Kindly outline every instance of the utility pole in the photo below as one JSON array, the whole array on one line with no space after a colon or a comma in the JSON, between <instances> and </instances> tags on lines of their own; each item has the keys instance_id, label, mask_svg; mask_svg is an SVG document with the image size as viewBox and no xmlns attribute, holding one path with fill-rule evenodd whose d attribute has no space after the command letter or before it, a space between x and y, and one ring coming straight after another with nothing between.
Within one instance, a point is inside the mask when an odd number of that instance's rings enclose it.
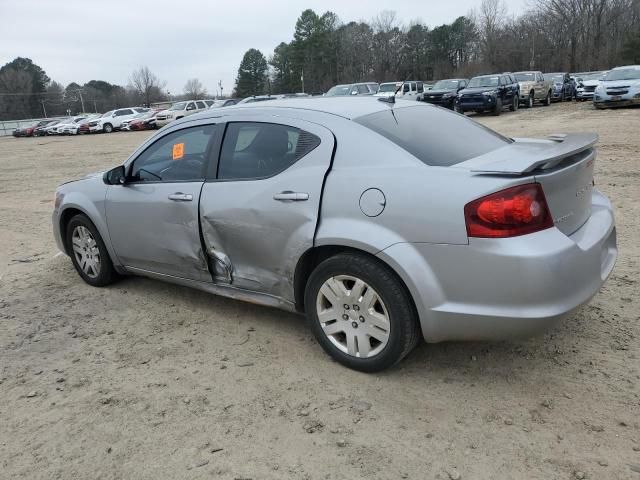
<instances>
[{"instance_id":1,"label":"utility pole","mask_svg":"<svg viewBox=\"0 0 640 480\"><path fill-rule=\"evenodd\" d=\"M302 93L305 93L304 84L304 71L302 68L301 75L302 89Z\"/></svg>"},{"instance_id":2,"label":"utility pole","mask_svg":"<svg viewBox=\"0 0 640 480\"><path fill-rule=\"evenodd\" d=\"M47 118L47 115L45 105L45 101L43 100L41 101L44 114L44 118Z\"/></svg>"},{"instance_id":3,"label":"utility pole","mask_svg":"<svg viewBox=\"0 0 640 480\"><path fill-rule=\"evenodd\" d=\"M223 89L222 82L223 81L219 80L218 85L220 89L220 96L222 99L223 95Z\"/></svg>"},{"instance_id":4,"label":"utility pole","mask_svg":"<svg viewBox=\"0 0 640 480\"><path fill-rule=\"evenodd\" d=\"M85 112L85 108L83 99L81 90L78 90L79 95L80 97L82 109L82 113L84 114Z\"/></svg>"}]
</instances>

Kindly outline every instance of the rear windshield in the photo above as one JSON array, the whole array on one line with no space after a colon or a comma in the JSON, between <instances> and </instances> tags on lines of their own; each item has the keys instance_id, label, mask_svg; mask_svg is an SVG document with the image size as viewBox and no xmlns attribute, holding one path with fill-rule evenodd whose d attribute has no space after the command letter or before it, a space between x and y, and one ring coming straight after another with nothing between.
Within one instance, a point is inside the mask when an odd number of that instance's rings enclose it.
<instances>
[{"instance_id":1,"label":"rear windshield","mask_svg":"<svg viewBox=\"0 0 640 480\"><path fill-rule=\"evenodd\" d=\"M407 151L426 164L432 166L451 166L502 147L512 141L462 115L439 108L422 105L409 107L393 108L354 119L356 122L378 133Z\"/></svg>"}]
</instances>

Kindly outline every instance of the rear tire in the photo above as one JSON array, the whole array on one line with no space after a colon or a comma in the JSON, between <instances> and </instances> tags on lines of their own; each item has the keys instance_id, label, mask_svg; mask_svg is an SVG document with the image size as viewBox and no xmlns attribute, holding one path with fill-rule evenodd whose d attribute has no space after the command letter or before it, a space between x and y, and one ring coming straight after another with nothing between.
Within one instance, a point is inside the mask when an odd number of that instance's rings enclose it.
<instances>
[{"instance_id":1,"label":"rear tire","mask_svg":"<svg viewBox=\"0 0 640 480\"><path fill-rule=\"evenodd\" d=\"M511 104L509 107L510 111L512 111L513 112L518 110L519 104L519 94L516 96L515 94L512 99Z\"/></svg>"},{"instance_id":2,"label":"rear tire","mask_svg":"<svg viewBox=\"0 0 640 480\"><path fill-rule=\"evenodd\" d=\"M305 305L306 315L316 339L329 355L346 367L365 372L377 372L393 366L405 357L419 342L420 332L417 315L410 296L406 288L391 269L374 258L359 253L342 253L323 261L313 272L308 280L305 292Z\"/></svg>"},{"instance_id":3,"label":"rear tire","mask_svg":"<svg viewBox=\"0 0 640 480\"><path fill-rule=\"evenodd\" d=\"M109 285L117 279L118 275L114 268L107 249L101 237L93 223L83 214L78 214L71 219L66 227L66 245L74 266L81 278L90 285L97 287Z\"/></svg>"},{"instance_id":4,"label":"rear tire","mask_svg":"<svg viewBox=\"0 0 640 480\"><path fill-rule=\"evenodd\" d=\"M492 111L492 113L494 116L498 116L501 114L502 108L502 101L500 97L497 97L496 102Z\"/></svg>"}]
</instances>

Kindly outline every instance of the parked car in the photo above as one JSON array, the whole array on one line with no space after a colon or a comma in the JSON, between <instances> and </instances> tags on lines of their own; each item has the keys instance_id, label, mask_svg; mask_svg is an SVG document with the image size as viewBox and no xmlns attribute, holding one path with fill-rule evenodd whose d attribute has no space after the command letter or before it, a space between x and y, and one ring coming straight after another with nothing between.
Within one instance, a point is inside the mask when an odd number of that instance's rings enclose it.
<instances>
[{"instance_id":1,"label":"parked car","mask_svg":"<svg viewBox=\"0 0 640 480\"><path fill-rule=\"evenodd\" d=\"M70 121L74 117L65 117L67 118L60 119L56 122L48 125L43 128L44 134L45 135L57 135L60 127Z\"/></svg>"},{"instance_id":2,"label":"parked car","mask_svg":"<svg viewBox=\"0 0 640 480\"><path fill-rule=\"evenodd\" d=\"M80 126L84 121L88 119L89 116L83 115L81 116L74 117L68 121L64 123L59 125L57 133L60 135L74 135L79 133Z\"/></svg>"},{"instance_id":3,"label":"parked car","mask_svg":"<svg viewBox=\"0 0 640 480\"><path fill-rule=\"evenodd\" d=\"M76 134L85 134L90 133L90 128L89 123L93 122L102 117L102 114L98 113L88 115L84 120L82 120L78 125Z\"/></svg>"},{"instance_id":4,"label":"parked car","mask_svg":"<svg viewBox=\"0 0 640 480\"><path fill-rule=\"evenodd\" d=\"M543 140L509 139L461 115L420 102L397 102L392 105L369 98L342 99L324 98L264 102L201 114L175 122L146 140L124 163L108 171L61 185L56 191L52 222L57 246L69 256L81 278L92 286L107 286L121 274L143 275L250 302L306 313L313 333L324 349L342 365L371 373L391 366L408 354L422 335L429 343L450 340L493 340L533 334L574 311L596 294L613 268L618 253L612 205L593 185L596 134L572 134Z\"/></svg>"},{"instance_id":5,"label":"parked car","mask_svg":"<svg viewBox=\"0 0 640 480\"><path fill-rule=\"evenodd\" d=\"M517 110L519 105L519 86L514 77L510 74L498 74L473 77L465 88L459 92L455 106L456 110L462 113L469 111L481 112L490 111L495 115L500 115L501 111L504 106L509 106L511 111Z\"/></svg>"},{"instance_id":6,"label":"parked car","mask_svg":"<svg viewBox=\"0 0 640 480\"><path fill-rule=\"evenodd\" d=\"M56 120L50 120L40 126L35 128L33 132L33 136L43 136L47 134L47 128L52 126L60 122L62 120L58 119L54 119Z\"/></svg>"},{"instance_id":7,"label":"parked car","mask_svg":"<svg viewBox=\"0 0 640 480\"><path fill-rule=\"evenodd\" d=\"M420 81L407 81L403 82L389 82L380 84L378 91L374 96L379 97L388 97L394 95L399 99L412 100L422 100L422 96L424 92L424 82Z\"/></svg>"},{"instance_id":8,"label":"parked car","mask_svg":"<svg viewBox=\"0 0 640 480\"><path fill-rule=\"evenodd\" d=\"M143 112L138 114L131 119L123 121L121 127L122 131L144 130L157 128L155 117L160 111L156 109L152 109L147 112Z\"/></svg>"},{"instance_id":9,"label":"parked car","mask_svg":"<svg viewBox=\"0 0 640 480\"><path fill-rule=\"evenodd\" d=\"M156 116L156 125L160 127L164 126L173 121L207 109L207 105L203 101L189 100L175 103L168 109L159 112Z\"/></svg>"},{"instance_id":10,"label":"parked car","mask_svg":"<svg viewBox=\"0 0 640 480\"><path fill-rule=\"evenodd\" d=\"M640 105L640 65L631 65L629 66L616 67L607 73L595 91L594 100L594 107L599 108L616 107L636 105Z\"/></svg>"},{"instance_id":11,"label":"parked car","mask_svg":"<svg viewBox=\"0 0 640 480\"><path fill-rule=\"evenodd\" d=\"M516 80L519 84L519 103L528 108L532 108L536 102L540 102L546 106L550 106L553 93L553 88L550 80L546 80L542 72L536 71L521 71L513 74Z\"/></svg>"},{"instance_id":12,"label":"parked car","mask_svg":"<svg viewBox=\"0 0 640 480\"><path fill-rule=\"evenodd\" d=\"M147 112L151 109L148 108L138 107L126 108L118 109L107 112L97 119L89 123L90 132L97 132L110 133L116 130L120 130L121 128L122 122L129 120L140 113Z\"/></svg>"},{"instance_id":13,"label":"parked car","mask_svg":"<svg viewBox=\"0 0 640 480\"><path fill-rule=\"evenodd\" d=\"M552 85L552 101L569 101L574 97L575 91L575 86L570 77L569 73L559 72L561 73L545 73L544 76L545 80L550 81Z\"/></svg>"},{"instance_id":14,"label":"parked car","mask_svg":"<svg viewBox=\"0 0 640 480\"><path fill-rule=\"evenodd\" d=\"M597 87L608 72L604 71L598 72L590 72L574 74L574 77L576 85L576 93L575 97L577 101L582 101L593 100L594 94Z\"/></svg>"},{"instance_id":15,"label":"parked car","mask_svg":"<svg viewBox=\"0 0 640 480\"><path fill-rule=\"evenodd\" d=\"M20 127L16 128L12 133L14 137L29 137L33 136L35 131L37 129L52 123L52 120L44 120L36 122Z\"/></svg>"},{"instance_id":16,"label":"parked car","mask_svg":"<svg viewBox=\"0 0 640 480\"><path fill-rule=\"evenodd\" d=\"M455 106L456 99L459 91L465 88L470 80L467 79L444 79L435 83L431 89L425 92L422 98L423 101L453 110Z\"/></svg>"},{"instance_id":17,"label":"parked car","mask_svg":"<svg viewBox=\"0 0 640 480\"><path fill-rule=\"evenodd\" d=\"M379 84L372 82L362 82L364 83L344 84L336 85L326 92L325 96L331 97L336 96L347 96L351 95L355 96L372 95L378 94Z\"/></svg>"}]
</instances>

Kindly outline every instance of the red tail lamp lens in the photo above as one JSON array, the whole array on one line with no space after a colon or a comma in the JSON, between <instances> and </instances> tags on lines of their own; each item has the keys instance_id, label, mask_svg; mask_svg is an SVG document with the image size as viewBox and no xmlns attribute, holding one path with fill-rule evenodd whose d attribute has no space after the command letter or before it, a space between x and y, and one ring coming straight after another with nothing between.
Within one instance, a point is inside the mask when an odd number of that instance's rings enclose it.
<instances>
[{"instance_id":1,"label":"red tail lamp lens","mask_svg":"<svg viewBox=\"0 0 640 480\"><path fill-rule=\"evenodd\" d=\"M509 188L478 199L467 204L464 209L468 237L495 238L501 238L519 236L543 230L553 226L553 222L541 184L533 183Z\"/></svg>"}]
</instances>

